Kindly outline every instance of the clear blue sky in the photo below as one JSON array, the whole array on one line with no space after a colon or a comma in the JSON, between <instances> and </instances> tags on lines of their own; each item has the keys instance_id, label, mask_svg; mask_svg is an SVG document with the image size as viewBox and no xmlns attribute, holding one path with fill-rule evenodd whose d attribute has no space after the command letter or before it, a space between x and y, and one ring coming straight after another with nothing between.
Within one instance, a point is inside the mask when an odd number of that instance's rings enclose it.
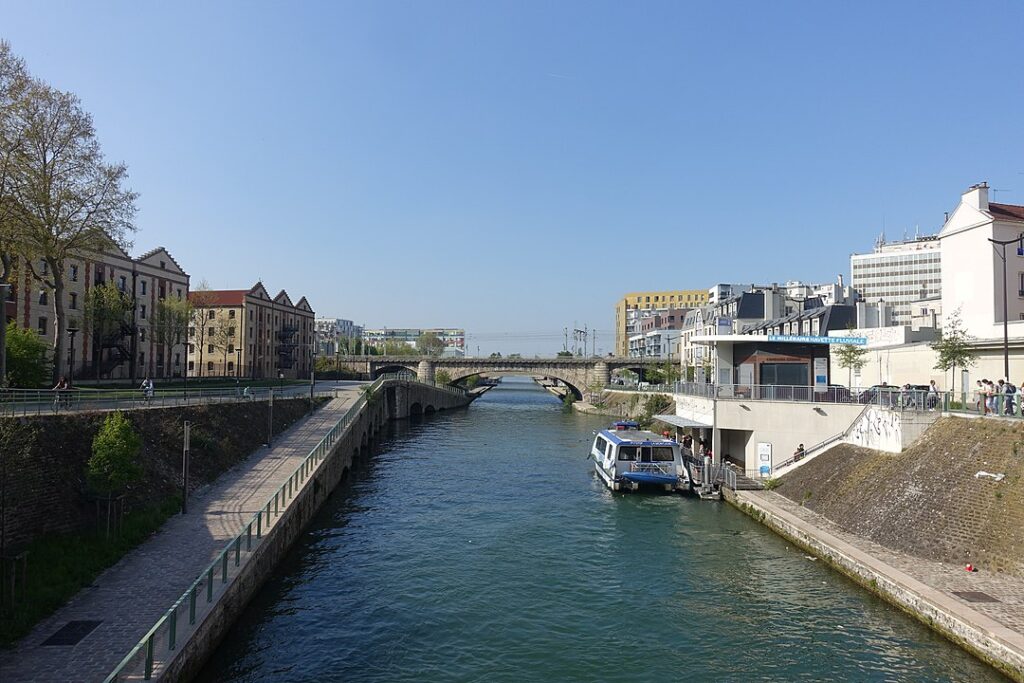
<instances>
[{"instance_id":1,"label":"clear blue sky","mask_svg":"<svg viewBox=\"0 0 1024 683\"><path fill-rule=\"evenodd\" d=\"M132 187L140 192L136 251L165 244L192 275L216 288L243 288L261 277L274 293L284 286L295 300L306 294L319 314L351 318L371 326L464 326L483 351L553 352L561 347L561 329L574 323L610 331L615 301L624 291L700 287L723 281L829 280L849 270L849 253L869 248L884 224L891 239L915 228L934 233L967 185L988 179L996 201L1024 203L1024 3L683 2L185 2L61 3L0 0L0 33L38 76L78 94L93 114L107 155L130 165Z\"/></svg>"}]
</instances>

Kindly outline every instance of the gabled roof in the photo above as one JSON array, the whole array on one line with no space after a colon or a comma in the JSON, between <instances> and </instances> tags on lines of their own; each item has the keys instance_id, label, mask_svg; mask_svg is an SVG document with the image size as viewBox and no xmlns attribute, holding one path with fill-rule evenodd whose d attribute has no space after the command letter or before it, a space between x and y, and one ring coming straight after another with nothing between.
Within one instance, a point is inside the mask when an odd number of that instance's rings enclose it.
<instances>
[{"instance_id":1,"label":"gabled roof","mask_svg":"<svg viewBox=\"0 0 1024 683\"><path fill-rule=\"evenodd\" d=\"M299 301L299 302L295 304L295 308L307 311L312 313L313 310L306 297L304 295Z\"/></svg>"},{"instance_id":2,"label":"gabled roof","mask_svg":"<svg viewBox=\"0 0 1024 683\"><path fill-rule=\"evenodd\" d=\"M287 290L282 289L274 298L274 302L284 304L294 308L294 305L286 291Z\"/></svg>"},{"instance_id":3,"label":"gabled roof","mask_svg":"<svg viewBox=\"0 0 1024 683\"><path fill-rule=\"evenodd\" d=\"M261 281L257 281L249 291L248 289L248 294L261 299L271 300L269 293L266 289Z\"/></svg>"},{"instance_id":4,"label":"gabled roof","mask_svg":"<svg viewBox=\"0 0 1024 683\"><path fill-rule=\"evenodd\" d=\"M153 262L149 261L159 254L162 253L173 263L176 269L182 274L188 275L181 266L165 247L159 246L139 256L135 260L139 262L148 262L152 265L158 265L158 258Z\"/></svg>"},{"instance_id":5,"label":"gabled roof","mask_svg":"<svg viewBox=\"0 0 1024 683\"><path fill-rule=\"evenodd\" d=\"M1004 204L989 202L989 212L996 220L1007 220L1024 222L1024 206L1016 205Z\"/></svg>"}]
</instances>

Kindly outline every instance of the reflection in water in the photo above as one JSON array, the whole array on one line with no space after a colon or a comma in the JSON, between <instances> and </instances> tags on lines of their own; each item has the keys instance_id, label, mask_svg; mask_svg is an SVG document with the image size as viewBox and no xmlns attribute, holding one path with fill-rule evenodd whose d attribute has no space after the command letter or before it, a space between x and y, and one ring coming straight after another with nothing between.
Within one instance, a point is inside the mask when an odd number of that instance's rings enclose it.
<instances>
[{"instance_id":1,"label":"reflection in water","mask_svg":"<svg viewBox=\"0 0 1024 683\"><path fill-rule=\"evenodd\" d=\"M994 681L998 675L887 605L865 593L728 506L675 495L610 494L593 475L587 455L593 432L608 419L562 412L559 402L528 381L508 379L469 409L393 426L376 453L335 495L251 605L201 676L200 681L575 681L750 680Z\"/></svg>"}]
</instances>

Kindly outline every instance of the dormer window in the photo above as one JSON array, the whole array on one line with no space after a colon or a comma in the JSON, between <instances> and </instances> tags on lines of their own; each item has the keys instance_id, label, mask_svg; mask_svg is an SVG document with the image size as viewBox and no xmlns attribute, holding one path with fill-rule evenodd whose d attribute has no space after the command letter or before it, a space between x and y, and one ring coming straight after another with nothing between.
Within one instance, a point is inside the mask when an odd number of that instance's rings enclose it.
<instances>
[{"instance_id":1,"label":"dormer window","mask_svg":"<svg viewBox=\"0 0 1024 683\"><path fill-rule=\"evenodd\" d=\"M166 262L164 261L160 261L160 268L162 269L166 269Z\"/></svg>"}]
</instances>

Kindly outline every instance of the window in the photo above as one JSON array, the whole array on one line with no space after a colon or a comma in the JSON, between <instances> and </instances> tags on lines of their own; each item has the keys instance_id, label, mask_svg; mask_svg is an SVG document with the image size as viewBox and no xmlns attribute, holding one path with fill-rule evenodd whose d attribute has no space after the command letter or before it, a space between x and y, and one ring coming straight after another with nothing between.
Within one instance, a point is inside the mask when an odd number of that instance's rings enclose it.
<instances>
[{"instance_id":1,"label":"window","mask_svg":"<svg viewBox=\"0 0 1024 683\"><path fill-rule=\"evenodd\" d=\"M180 363L180 353L175 353L174 356L174 365L179 367Z\"/></svg>"},{"instance_id":2,"label":"window","mask_svg":"<svg viewBox=\"0 0 1024 683\"><path fill-rule=\"evenodd\" d=\"M215 347L213 344L209 344L208 347L208 353L214 353L215 351Z\"/></svg>"},{"instance_id":3,"label":"window","mask_svg":"<svg viewBox=\"0 0 1024 683\"><path fill-rule=\"evenodd\" d=\"M188 346L188 351L191 355L195 353L195 345L190 343Z\"/></svg>"},{"instance_id":4,"label":"window","mask_svg":"<svg viewBox=\"0 0 1024 683\"><path fill-rule=\"evenodd\" d=\"M162 283L159 287L158 294L158 298L162 300L166 297L165 287Z\"/></svg>"},{"instance_id":5,"label":"window","mask_svg":"<svg viewBox=\"0 0 1024 683\"><path fill-rule=\"evenodd\" d=\"M230 309L228 313L228 318L231 319L235 319L236 315L236 313L235 309Z\"/></svg>"},{"instance_id":6,"label":"window","mask_svg":"<svg viewBox=\"0 0 1024 683\"><path fill-rule=\"evenodd\" d=\"M160 268L162 269L166 269L166 262L164 261L160 261Z\"/></svg>"},{"instance_id":7,"label":"window","mask_svg":"<svg viewBox=\"0 0 1024 683\"><path fill-rule=\"evenodd\" d=\"M188 369L189 371L193 371L195 369L194 362L195 361L189 361L188 364Z\"/></svg>"},{"instance_id":8,"label":"window","mask_svg":"<svg viewBox=\"0 0 1024 683\"><path fill-rule=\"evenodd\" d=\"M212 362L208 362L207 365L207 371L208 371L212 372L214 368L214 363Z\"/></svg>"},{"instance_id":9,"label":"window","mask_svg":"<svg viewBox=\"0 0 1024 683\"><path fill-rule=\"evenodd\" d=\"M43 275L47 275L48 273L48 264L45 260L41 260L40 265L40 274Z\"/></svg>"},{"instance_id":10,"label":"window","mask_svg":"<svg viewBox=\"0 0 1024 683\"><path fill-rule=\"evenodd\" d=\"M1019 296L1024 297L1024 271L1019 274Z\"/></svg>"},{"instance_id":11,"label":"window","mask_svg":"<svg viewBox=\"0 0 1024 683\"><path fill-rule=\"evenodd\" d=\"M139 330L140 338L140 342L145 342L146 334L146 330L143 328Z\"/></svg>"},{"instance_id":12,"label":"window","mask_svg":"<svg viewBox=\"0 0 1024 683\"><path fill-rule=\"evenodd\" d=\"M232 336L232 338L235 334L235 328L233 327L229 327L227 332L227 336Z\"/></svg>"},{"instance_id":13,"label":"window","mask_svg":"<svg viewBox=\"0 0 1024 683\"><path fill-rule=\"evenodd\" d=\"M230 360L227 364L227 369L229 373L234 371L234 362Z\"/></svg>"},{"instance_id":14,"label":"window","mask_svg":"<svg viewBox=\"0 0 1024 683\"><path fill-rule=\"evenodd\" d=\"M74 282L78 281L78 265L70 265L69 270L69 277L70 281Z\"/></svg>"},{"instance_id":15,"label":"window","mask_svg":"<svg viewBox=\"0 0 1024 683\"><path fill-rule=\"evenodd\" d=\"M598 436L594 445L600 454L605 455L607 451L608 446L608 442L602 437Z\"/></svg>"},{"instance_id":16,"label":"window","mask_svg":"<svg viewBox=\"0 0 1024 683\"><path fill-rule=\"evenodd\" d=\"M229 354L231 354L235 352L235 348L234 345L228 345L227 352Z\"/></svg>"},{"instance_id":17,"label":"window","mask_svg":"<svg viewBox=\"0 0 1024 683\"><path fill-rule=\"evenodd\" d=\"M41 290L39 294L39 305L46 305L48 301L47 291Z\"/></svg>"},{"instance_id":18,"label":"window","mask_svg":"<svg viewBox=\"0 0 1024 683\"><path fill-rule=\"evenodd\" d=\"M146 306L144 303L142 306L141 304L140 317L143 319L147 318L146 317Z\"/></svg>"},{"instance_id":19,"label":"window","mask_svg":"<svg viewBox=\"0 0 1024 683\"><path fill-rule=\"evenodd\" d=\"M141 295L146 295L147 291L147 283L144 279L139 281Z\"/></svg>"},{"instance_id":20,"label":"window","mask_svg":"<svg viewBox=\"0 0 1024 683\"><path fill-rule=\"evenodd\" d=\"M125 292L127 289L127 280L126 276L119 276L119 282L118 287L121 292Z\"/></svg>"},{"instance_id":21,"label":"window","mask_svg":"<svg viewBox=\"0 0 1024 683\"><path fill-rule=\"evenodd\" d=\"M176 291L177 293L177 297L180 301L182 298L182 291L179 287Z\"/></svg>"},{"instance_id":22,"label":"window","mask_svg":"<svg viewBox=\"0 0 1024 683\"><path fill-rule=\"evenodd\" d=\"M619 449L617 459L620 461L635 461L637 458L637 446L620 446Z\"/></svg>"},{"instance_id":23,"label":"window","mask_svg":"<svg viewBox=\"0 0 1024 683\"><path fill-rule=\"evenodd\" d=\"M208 330L208 335L212 337L215 333L215 328L213 327L209 327Z\"/></svg>"},{"instance_id":24,"label":"window","mask_svg":"<svg viewBox=\"0 0 1024 683\"><path fill-rule=\"evenodd\" d=\"M45 335L47 332L47 317L38 317L38 333L41 335Z\"/></svg>"},{"instance_id":25,"label":"window","mask_svg":"<svg viewBox=\"0 0 1024 683\"><path fill-rule=\"evenodd\" d=\"M145 364L145 352L139 352L139 364L140 366Z\"/></svg>"}]
</instances>

